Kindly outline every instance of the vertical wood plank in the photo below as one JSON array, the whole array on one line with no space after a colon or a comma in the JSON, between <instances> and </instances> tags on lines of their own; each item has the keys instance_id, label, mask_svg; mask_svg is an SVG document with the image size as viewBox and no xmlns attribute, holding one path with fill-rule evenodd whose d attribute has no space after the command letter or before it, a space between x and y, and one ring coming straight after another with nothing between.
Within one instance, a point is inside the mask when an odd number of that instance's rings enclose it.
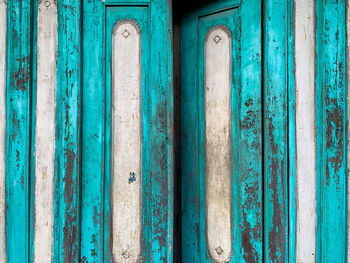
<instances>
[{"instance_id":1,"label":"vertical wood plank","mask_svg":"<svg viewBox=\"0 0 350 263\"><path fill-rule=\"evenodd\" d=\"M192 109L198 109L198 77L196 66L188 66L193 64L193 60L198 58L197 49L192 46L198 46L198 23L192 23L197 19L196 14L191 14L182 19L181 24L181 74L181 165L181 195L182 239L182 257L185 262L200 262L199 214L199 198L200 186L198 178L198 130L198 115L197 111Z\"/></svg>"},{"instance_id":2,"label":"vertical wood plank","mask_svg":"<svg viewBox=\"0 0 350 263\"><path fill-rule=\"evenodd\" d=\"M105 29L105 7L101 1L96 1L84 0L83 5L83 32L84 36L83 49L83 94L82 141L82 192L81 223L81 262L107 262L103 254L104 248L103 244L104 226L103 222L104 206L104 174L105 172L104 163L105 120Z\"/></svg>"},{"instance_id":3,"label":"vertical wood plank","mask_svg":"<svg viewBox=\"0 0 350 263\"><path fill-rule=\"evenodd\" d=\"M297 224L296 201L296 143L295 104L296 104L295 99L296 96L295 91L295 1L288 1L288 63L287 67L288 73L288 130L289 134L288 139L288 157L289 163L288 167L289 175L289 186L289 230L289 262L296 262L296 230Z\"/></svg>"},{"instance_id":4,"label":"vertical wood plank","mask_svg":"<svg viewBox=\"0 0 350 263\"><path fill-rule=\"evenodd\" d=\"M240 138L239 145L239 181L235 181L239 188L239 199L238 215L240 220L240 224L236 226L239 237L234 254L242 254L243 258L242 262L263 262L263 198L262 191L263 187L262 172L262 152L263 148L262 125L262 93L261 89L262 83L262 32L261 28L262 20L262 16L261 1L251 0L243 0L241 3L241 15L240 19L241 23L241 36L240 55L241 61L240 90L238 95L240 99L239 120L239 125L240 129L239 134Z\"/></svg>"},{"instance_id":5,"label":"vertical wood plank","mask_svg":"<svg viewBox=\"0 0 350 263\"><path fill-rule=\"evenodd\" d=\"M37 7L37 56L36 60L37 64L36 82L35 139L35 192L34 201L34 257L33 262L51 262L53 249L53 220L55 157L56 95L56 89L57 63L56 59L57 53L57 2L47 0L39 3Z\"/></svg>"},{"instance_id":6,"label":"vertical wood plank","mask_svg":"<svg viewBox=\"0 0 350 263\"><path fill-rule=\"evenodd\" d=\"M7 50L7 0L0 0L0 25L2 25L0 28L0 257L5 263L6 261L6 217L5 196L6 190L5 192L6 152L6 90Z\"/></svg>"},{"instance_id":7,"label":"vertical wood plank","mask_svg":"<svg viewBox=\"0 0 350 263\"><path fill-rule=\"evenodd\" d=\"M317 145L317 257L317 262L346 262L346 247L347 241L346 232L347 214L346 216L347 206L346 186L347 166L346 160L347 140L346 126L347 120L347 102L346 57L346 5L345 0L316 0L316 51L317 55L316 62L316 97Z\"/></svg>"},{"instance_id":8,"label":"vertical wood plank","mask_svg":"<svg viewBox=\"0 0 350 263\"><path fill-rule=\"evenodd\" d=\"M8 41L7 52L8 56L7 79L7 96L6 100L7 110L7 118L6 169L6 207L7 259L8 262L28 262L29 258L29 161L30 135L30 105L31 83L31 35L32 22L31 18L32 4L30 0L24 0L20 1L10 1L8 7Z\"/></svg>"},{"instance_id":9,"label":"vertical wood plank","mask_svg":"<svg viewBox=\"0 0 350 263\"><path fill-rule=\"evenodd\" d=\"M296 124L296 153L297 159L296 166L297 182L296 207L297 211L296 248L296 258L297 262L315 262L316 258L316 128L315 87L315 25L314 0L299 0L295 2L295 72L296 116L295 120Z\"/></svg>"},{"instance_id":10,"label":"vertical wood plank","mask_svg":"<svg viewBox=\"0 0 350 263\"><path fill-rule=\"evenodd\" d=\"M56 156L55 207L54 232L55 241L54 246L54 262L79 262L80 240L80 141L81 121L80 117L81 77L81 56L82 52L81 43L81 1L64 0L57 2L58 6L58 55L57 78L57 112L56 125L57 129L56 134Z\"/></svg>"},{"instance_id":11,"label":"vertical wood plank","mask_svg":"<svg viewBox=\"0 0 350 263\"><path fill-rule=\"evenodd\" d=\"M287 141L288 135L287 100L288 82L287 65L288 59L287 55L288 51L287 39L288 25L288 1L280 2L269 0L264 0L264 20L263 24L264 28L264 55L263 59L264 63L264 157L264 230L265 261L270 262L288 262L288 159L288 145Z\"/></svg>"},{"instance_id":12,"label":"vertical wood plank","mask_svg":"<svg viewBox=\"0 0 350 263\"><path fill-rule=\"evenodd\" d=\"M151 2L150 15L151 19L150 24L150 41L151 45L150 54L150 64L149 73L150 77L149 100L149 121L150 125L149 138L149 151L150 156L149 161L149 178L150 182L149 195L149 200L151 216L149 221L150 225L150 237L148 250L150 254L146 262L173 262L173 256L173 183L173 136L172 132L173 120L173 97L172 48L172 23L171 0L158 0Z\"/></svg>"},{"instance_id":13,"label":"vertical wood plank","mask_svg":"<svg viewBox=\"0 0 350 263\"><path fill-rule=\"evenodd\" d=\"M346 0L346 33L347 37L346 52L347 56L346 60L347 78L347 105L348 105L347 109L348 121L347 134L348 138L347 143L348 143L347 148L347 263L350 263L350 145L349 141L350 129L349 115L350 111L350 0Z\"/></svg>"}]
</instances>

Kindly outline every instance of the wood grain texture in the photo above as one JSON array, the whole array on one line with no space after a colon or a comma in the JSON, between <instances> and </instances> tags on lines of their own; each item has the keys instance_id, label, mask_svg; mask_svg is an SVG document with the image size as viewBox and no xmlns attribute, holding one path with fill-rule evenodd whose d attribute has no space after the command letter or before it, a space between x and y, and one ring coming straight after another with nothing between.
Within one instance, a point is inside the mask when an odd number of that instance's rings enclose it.
<instances>
[{"instance_id":1,"label":"wood grain texture","mask_svg":"<svg viewBox=\"0 0 350 263\"><path fill-rule=\"evenodd\" d=\"M264 3L264 33L263 37L264 41L264 55L263 59L264 75L264 114L264 203L264 235L265 261L270 262L287 262L289 257L288 252L288 206L288 117L287 113L288 101L288 73L287 69L288 57L288 1L278 2L267 0Z\"/></svg>"},{"instance_id":2,"label":"wood grain texture","mask_svg":"<svg viewBox=\"0 0 350 263\"><path fill-rule=\"evenodd\" d=\"M328 262L333 261L346 262L346 249L347 238L345 230L347 226L347 160L346 155L348 141L347 136L347 95L346 62L346 2L342 0L327 1L323 0L316 0L316 73L316 96L317 146L317 258L316 262Z\"/></svg>"},{"instance_id":3,"label":"wood grain texture","mask_svg":"<svg viewBox=\"0 0 350 263\"><path fill-rule=\"evenodd\" d=\"M231 234L231 177L232 173L231 160L231 113L232 61L232 52L231 33L223 26L219 26L211 29L208 33L205 43L205 72L204 74L205 84L202 88L204 89L205 117L205 146L206 170L205 174L206 182L206 233L208 241L208 247L211 257L218 262L226 262L230 260L232 253Z\"/></svg>"},{"instance_id":4,"label":"wood grain texture","mask_svg":"<svg viewBox=\"0 0 350 263\"><path fill-rule=\"evenodd\" d=\"M80 167L81 163L80 156L81 116L81 69L82 49L81 45L82 41L81 20L81 1L65 0L63 1L57 1L58 7L58 48L57 83L56 146L56 161L55 188L55 200L54 209L55 213L54 224L54 247L53 262L78 262L80 250L80 186L81 188Z\"/></svg>"},{"instance_id":5,"label":"wood grain texture","mask_svg":"<svg viewBox=\"0 0 350 263\"><path fill-rule=\"evenodd\" d=\"M314 0L303 1L295 1L295 89L296 117L295 121L296 129L296 154L297 158L296 167L297 182L296 209L297 218L296 239L296 262L316 262L316 124L315 85L315 13L314 11L315 7Z\"/></svg>"},{"instance_id":6,"label":"wood grain texture","mask_svg":"<svg viewBox=\"0 0 350 263\"><path fill-rule=\"evenodd\" d=\"M83 90L82 135L82 176L81 180L82 184L81 229L81 238L80 242L82 262L106 262L104 259L104 203L105 145L105 70L105 7L102 1L96 1L84 0L83 5L83 34L84 38L83 45ZM95 62L100 60L100 64Z\"/></svg>"},{"instance_id":7,"label":"wood grain texture","mask_svg":"<svg viewBox=\"0 0 350 263\"><path fill-rule=\"evenodd\" d=\"M28 262L29 258L29 205L30 201L29 188L30 123L30 117L31 113L30 104L31 89L32 45L32 3L28 0L10 1L8 4L8 18L7 67L7 88L6 101L7 111L6 115L7 123L6 154L6 227L7 249L7 262Z\"/></svg>"},{"instance_id":8,"label":"wood grain texture","mask_svg":"<svg viewBox=\"0 0 350 263\"><path fill-rule=\"evenodd\" d=\"M150 65L152 65L148 70L150 87L148 91L149 127L149 178L150 182L148 194L148 202L151 215L149 223L151 233L148 245L148 252L147 262L173 262L173 207L174 203L173 196L173 95L173 71L172 40L172 4L171 0L158 0L150 4L150 41L151 45L150 50Z\"/></svg>"},{"instance_id":9,"label":"wood grain texture","mask_svg":"<svg viewBox=\"0 0 350 263\"><path fill-rule=\"evenodd\" d=\"M192 12L183 18L182 22L181 51L181 97L181 126L182 191L182 253L184 262L213 262L208 253L205 232L205 183L204 172L205 162L203 158L204 146L203 81L203 43L209 29L217 25L226 25L232 32L232 99L231 103L232 155L231 159L232 165L232 234L231 238L233 255L230 262L261 262L263 256L262 195L262 134L261 59L261 6L254 1L242 1L241 5L235 1L217 1Z\"/></svg>"},{"instance_id":10,"label":"wood grain texture","mask_svg":"<svg viewBox=\"0 0 350 263\"><path fill-rule=\"evenodd\" d=\"M53 220L54 214L53 210L54 200L55 151L56 107L56 96L57 56L57 4L53 1L43 1L38 5L37 28L37 56L36 60L37 64L36 84L35 139L35 202L34 213L35 217L34 222L34 257L33 262L52 262L53 246Z\"/></svg>"},{"instance_id":11,"label":"wood grain texture","mask_svg":"<svg viewBox=\"0 0 350 263\"><path fill-rule=\"evenodd\" d=\"M6 214L5 199L6 193L5 189L6 157L6 93L7 59L7 1L2 0L4 1L0 1L0 24L2 25L0 28L0 257L6 263Z\"/></svg>"}]
</instances>

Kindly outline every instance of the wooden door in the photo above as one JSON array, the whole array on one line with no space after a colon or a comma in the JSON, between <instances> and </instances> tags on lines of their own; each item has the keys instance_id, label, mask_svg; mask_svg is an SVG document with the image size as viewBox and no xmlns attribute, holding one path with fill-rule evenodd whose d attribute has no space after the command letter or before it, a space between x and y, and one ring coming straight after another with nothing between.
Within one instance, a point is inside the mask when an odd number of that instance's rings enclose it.
<instances>
[{"instance_id":1,"label":"wooden door","mask_svg":"<svg viewBox=\"0 0 350 263\"><path fill-rule=\"evenodd\" d=\"M164 262L172 260L173 194L172 120L173 116L172 91L171 9L170 1L68 0L59 1L53 0L0 1L1 31L1 74L0 88L1 112L0 145L1 149L0 190L0 262Z\"/></svg>"},{"instance_id":2,"label":"wooden door","mask_svg":"<svg viewBox=\"0 0 350 263\"><path fill-rule=\"evenodd\" d=\"M243 260L247 262L261 262L263 257L263 228L262 125L261 52L261 6L254 4L259 1L246 1L242 4L238 1L217 1L193 11L182 19L181 28L181 87L182 105L181 109L182 141L182 241L183 262L237 262Z\"/></svg>"}]
</instances>

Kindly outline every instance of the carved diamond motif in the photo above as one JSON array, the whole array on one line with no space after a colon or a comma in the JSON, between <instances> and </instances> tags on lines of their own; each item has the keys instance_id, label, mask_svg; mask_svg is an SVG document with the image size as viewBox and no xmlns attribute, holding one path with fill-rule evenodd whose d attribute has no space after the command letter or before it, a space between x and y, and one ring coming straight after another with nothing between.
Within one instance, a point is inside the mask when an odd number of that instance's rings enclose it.
<instances>
[{"instance_id":1,"label":"carved diamond motif","mask_svg":"<svg viewBox=\"0 0 350 263\"><path fill-rule=\"evenodd\" d=\"M221 255L223 252L223 250L220 246L216 248L216 251L218 255Z\"/></svg>"},{"instance_id":2,"label":"carved diamond motif","mask_svg":"<svg viewBox=\"0 0 350 263\"><path fill-rule=\"evenodd\" d=\"M214 39L214 41L217 45L221 40L221 37L217 35Z\"/></svg>"},{"instance_id":3,"label":"carved diamond motif","mask_svg":"<svg viewBox=\"0 0 350 263\"><path fill-rule=\"evenodd\" d=\"M122 34L126 39L130 34L130 32L126 29L125 29Z\"/></svg>"}]
</instances>

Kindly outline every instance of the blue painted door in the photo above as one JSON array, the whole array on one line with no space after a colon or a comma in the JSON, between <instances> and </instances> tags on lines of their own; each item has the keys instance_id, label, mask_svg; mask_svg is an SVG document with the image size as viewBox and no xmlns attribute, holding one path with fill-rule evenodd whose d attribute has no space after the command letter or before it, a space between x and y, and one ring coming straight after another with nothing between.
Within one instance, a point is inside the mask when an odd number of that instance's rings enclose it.
<instances>
[{"instance_id":1,"label":"blue painted door","mask_svg":"<svg viewBox=\"0 0 350 263\"><path fill-rule=\"evenodd\" d=\"M173 258L173 146L172 121L173 117L172 84L172 30L171 1L157 0L70 0L0 1L1 20L6 26L6 30L1 26L1 43L7 41L6 50L1 49L1 67L6 67L6 85L1 81L1 104L1 116L6 115L6 126L1 121L1 153L6 153L6 158L0 158L6 169L1 169L1 197L6 194L6 202L1 202L1 218L6 214L6 221L1 219L0 250L0 262L16 263L25 262L171 262Z\"/></svg>"},{"instance_id":2,"label":"blue painted door","mask_svg":"<svg viewBox=\"0 0 350 263\"><path fill-rule=\"evenodd\" d=\"M287 262L289 257L288 253L289 227L287 152L287 97L286 68L281 66L278 61L287 65L287 32L281 28L289 29L287 17L289 2L273 17L278 7L273 5L268 1L245 0L241 1L223 0L219 1L205 1L194 4L181 18L181 136L182 204L182 262Z\"/></svg>"},{"instance_id":3,"label":"blue painted door","mask_svg":"<svg viewBox=\"0 0 350 263\"><path fill-rule=\"evenodd\" d=\"M172 26L170 4L166 1L107 1L86 1L83 7L84 37L83 74L84 90L83 94L82 155L82 182L81 257L87 262L161 262L172 261L173 182L172 159L172 63L170 35Z\"/></svg>"},{"instance_id":4,"label":"blue painted door","mask_svg":"<svg viewBox=\"0 0 350 263\"><path fill-rule=\"evenodd\" d=\"M255 1L246 1L242 4L238 1L219 1L199 9L182 19L181 51L182 73L181 79L182 113L182 188L182 223L182 250L184 262L261 262L263 257L262 158L262 139L261 42L260 6L255 5ZM220 139L220 130L210 133L211 125L218 125L217 121L225 114L217 109L221 107L222 101L211 101L209 97L212 88L216 97L220 96L224 83L219 81L229 74L229 93L230 99L226 100L229 119L221 128L229 130L226 140ZM219 155L229 153L229 160L223 169L214 165L213 183L208 179L211 169L209 156L214 153L219 161ZM219 45L225 45L225 40L230 42L225 56L229 58L228 70L221 72L215 62L215 56L219 56L223 51L219 49ZM223 210L210 209L211 201L218 206L225 206L224 191L228 193L230 206ZM222 233L229 232L230 236L224 240L214 236L211 228ZM219 221L222 216L227 216L230 224L216 226L215 219ZM227 35L227 40L221 32L216 30L222 28ZM223 151L221 144L225 144L229 151ZM229 175L225 176L224 168L229 170ZM210 116L210 110L214 110L215 116ZM219 80L212 82L210 75Z\"/></svg>"}]
</instances>

